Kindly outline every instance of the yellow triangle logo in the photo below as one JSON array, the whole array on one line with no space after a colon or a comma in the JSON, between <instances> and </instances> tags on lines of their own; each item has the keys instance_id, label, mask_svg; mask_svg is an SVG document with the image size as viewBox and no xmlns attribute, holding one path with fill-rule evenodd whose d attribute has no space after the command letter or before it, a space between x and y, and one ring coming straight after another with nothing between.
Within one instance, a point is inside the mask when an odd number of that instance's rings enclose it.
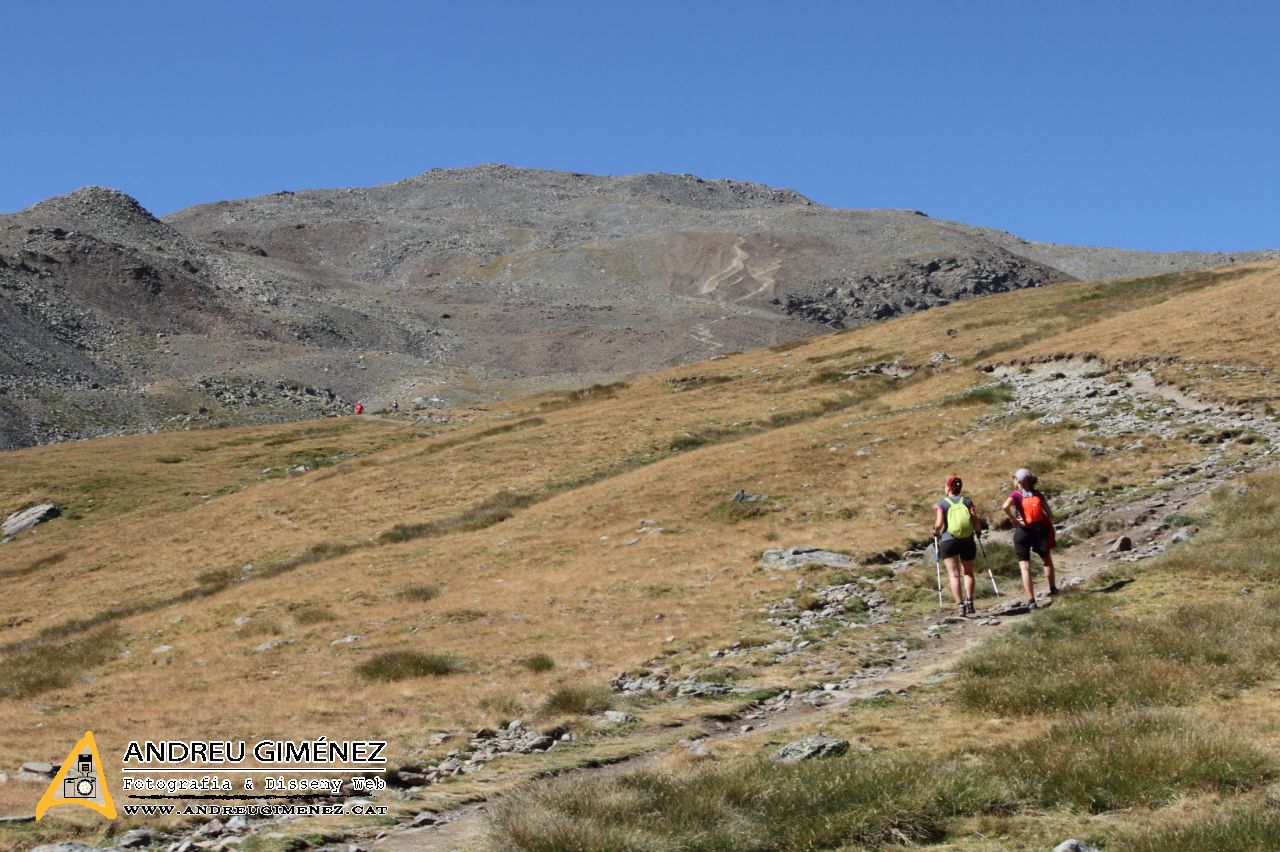
<instances>
[{"instance_id":1,"label":"yellow triangle logo","mask_svg":"<svg viewBox=\"0 0 1280 852\"><path fill-rule=\"evenodd\" d=\"M64 804L80 805L96 811L109 819L116 819L117 812L108 789L102 763L92 731L86 731L85 735L75 744L37 805L35 812L35 820L40 820L49 808Z\"/></svg>"}]
</instances>

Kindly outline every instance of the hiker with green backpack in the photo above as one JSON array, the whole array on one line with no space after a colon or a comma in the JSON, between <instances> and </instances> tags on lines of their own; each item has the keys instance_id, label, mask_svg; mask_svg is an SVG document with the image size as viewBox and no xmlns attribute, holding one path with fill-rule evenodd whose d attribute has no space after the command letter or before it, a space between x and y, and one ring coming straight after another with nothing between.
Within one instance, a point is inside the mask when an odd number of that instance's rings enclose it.
<instances>
[{"instance_id":1,"label":"hiker with green backpack","mask_svg":"<svg viewBox=\"0 0 1280 852\"><path fill-rule=\"evenodd\" d=\"M1002 505L1002 509L1014 526L1013 543L1028 601L1027 606L1031 611L1037 608L1031 572L1030 554L1033 550L1041 558L1050 598L1058 595L1051 551L1055 544L1052 514L1047 499L1043 493L1036 489L1037 477L1027 468L1019 468L1013 476L1015 489Z\"/></svg>"},{"instance_id":2,"label":"hiker with green backpack","mask_svg":"<svg viewBox=\"0 0 1280 852\"><path fill-rule=\"evenodd\" d=\"M975 535L980 535L983 527L971 499L960 495L964 484L959 476L951 475L946 481L946 494L935 506L935 520L933 528L936 556L944 562L948 572L951 591L956 602L957 614L961 616L975 613L973 599L975 582L973 572L976 555Z\"/></svg>"}]
</instances>

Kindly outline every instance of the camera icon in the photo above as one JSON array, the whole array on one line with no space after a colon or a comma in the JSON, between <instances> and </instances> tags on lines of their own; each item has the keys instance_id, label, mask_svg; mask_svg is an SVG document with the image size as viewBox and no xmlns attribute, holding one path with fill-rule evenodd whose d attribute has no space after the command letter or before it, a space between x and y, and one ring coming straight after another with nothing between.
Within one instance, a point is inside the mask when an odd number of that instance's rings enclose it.
<instances>
[{"instance_id":1,"label":"camera icon","mask_svg":"<svg viewBox=\"0 0 1280 852\"><path fill-rule=\"evenodd\" d=\"M92 755L88 753L80 754L75 765L79 776L70 776L63 779L62 790L62 798L71 798L88 799L95 798L97 793L97 779L93 774L93 764Z\"/></svg>"}]
</instances>

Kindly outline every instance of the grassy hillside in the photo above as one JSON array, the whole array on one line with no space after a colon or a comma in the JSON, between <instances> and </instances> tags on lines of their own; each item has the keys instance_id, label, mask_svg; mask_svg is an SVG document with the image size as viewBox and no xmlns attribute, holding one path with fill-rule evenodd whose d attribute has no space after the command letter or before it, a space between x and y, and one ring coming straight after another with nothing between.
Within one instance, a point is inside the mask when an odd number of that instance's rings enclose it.
<instances>
[{"instance_id":1,"label":"grassy hillside","mask_svg":"<svg viewBox=\"0 0 1280 852\"><path fill-rule=\"evenodd\" d=\"M64 515L0 547L0 714L0 768L64 756L68 744L91 726L105 754L136 738L388 738L393 765L427 761L458 745L431 745L431 735L524 719L543 728L565 721L578 737L571 746L428 788L398 809L437 807L544 772L671 741L711 712L705 702L626 699L607 691L614 674L643 667L766 691L821 680L826 669L872 666L892 648L918 646L921 620L937 608L931 568L878 566L927 538L932 505L948 472L961 472L984 514L994 513L1015 466L1036 468L1078 541L1066 561L1115 535L1099 513L1180 484L1215 481L1267 464L1279 390L1272 337L1280 301L1280 267L1274 264L1137 281L1067 284L976 300L772 350L738 353L623 383L474 409L448 428L370 418L107 439L6 453L0 475L0 509L53 499ZM843 730L882 729L865 783L890 785L923 808L919 824L872 824L864 834L794 834L777 845L831 845L855 836L870 844L982 834L991 826L1018 837L1027 807L1085 814L1261 788L1275 765L1256 751L1274 732L1239 729L1230 743L1239 769L1179 787L1187 773L1175 766L1160 792L1094 799L1047 782L1033 789L1007 766L1049 767L1062 740L1108 743L1125 730L1191 755L1218 751L1219 728L1195 720L1275 697L1263 689L1224 699L1212 677L1188 692L1081 706L1001 694L974 683L1025 683L1040 652L1057 661L1111 619L1143 631L1164 575L1208 571L1193 587L1196 601L1225 596L1237 579L1196 562L1210 553L1197 545L1126 591L1119 612L1096 613L1076 601L1035 617L1024 645L991 651L919 701L860 702L839 722ZM808 651L776 655L763 649L783 636L760 610L779 605L801 611L835 571L762 571L761 551L796 544L847 552L859 564L846 581L866 581L886 598L878 618L850 630L819 620L806 635ZM939 713L978 739L997 729L1001 746L975 752L925 721ZM0 813L30 812L39 785L0 784ZM608 793L639 814L669 792L650 784ZM588 713L609 703L641 717L634 727L602 729ZM551 849L537 821L508 831L507 841ZM1094 382L1091 401L1053 395L1056 381ZM835 799L794 804L800 810L864 801L829 778ZM1268 645L1251 646L1240 665L1266 680ZM806 791L837 770L804 766L792 780ZM76 833L76 815L42 821L41 836ZM1251 602L1263 602L1275 580L1261 570ZM1082 671L1083 689L1111 674L1106 667ZM942 769L922 780L918 754ZM12 846L26 845L29 829L13 829ZM732 503L739 488L764 499ZM764 794L726 790L727 802ZM709 657L734 643L746 653ZM672 784L712 784L699 774Z\"/></svg>"}]
</instances>

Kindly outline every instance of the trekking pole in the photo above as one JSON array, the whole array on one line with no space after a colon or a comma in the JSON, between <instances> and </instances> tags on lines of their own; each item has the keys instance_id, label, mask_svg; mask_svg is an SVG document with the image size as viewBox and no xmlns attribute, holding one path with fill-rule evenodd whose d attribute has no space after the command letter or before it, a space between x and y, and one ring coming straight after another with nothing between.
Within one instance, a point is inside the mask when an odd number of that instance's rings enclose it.
<instances>
[{"instance_id":1,"label":"trekking pole","mask_svg":"<svg viewBox=\"0 0 1280 852\"><path fill-rule=\"evenodd\" d=\"M937 588L939 604L939 609L943 609L943 596L941 580L940 552L939 547L938 538L935 534L934 538L935 556L935 563L937 582Z\"/></svg>"},{"instance_id":2,"label":"trekking pole","mask_svg":"<svg viewBox=\"0 0 1280 852\"><path fill-rule=\"evenodd\" d=\"M980 534L977 538L982 554L984 563L994 590L998 597L1002 597L1002 596L998 589L985 549Z\"/></svg>"}]
</instances>

